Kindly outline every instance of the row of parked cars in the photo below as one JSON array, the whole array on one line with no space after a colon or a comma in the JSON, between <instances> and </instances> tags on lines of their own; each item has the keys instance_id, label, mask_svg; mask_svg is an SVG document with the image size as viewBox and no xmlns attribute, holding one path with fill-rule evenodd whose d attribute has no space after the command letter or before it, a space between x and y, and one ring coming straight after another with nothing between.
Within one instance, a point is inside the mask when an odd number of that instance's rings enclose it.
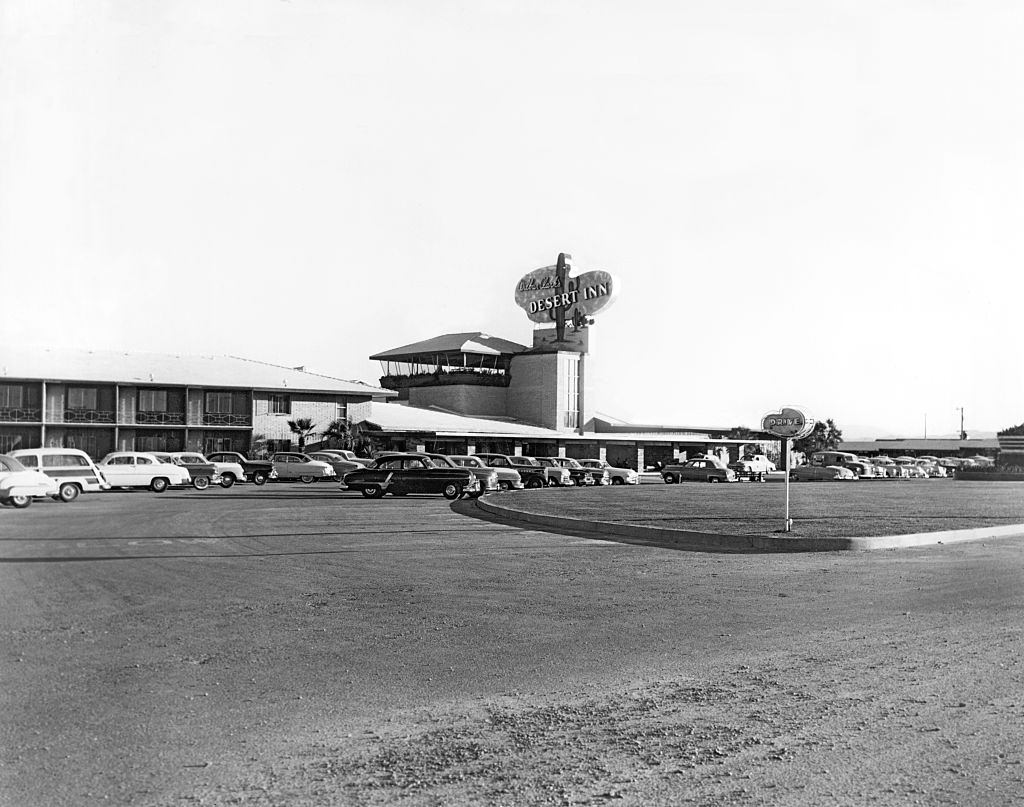
<instances>
[{"instance_id":1,"label":"row of parked cars","mask_svg":"<svg viewBox=\"0 0 1024 807\"><path fill-rule=\"evenodd\" d=\"M451 499L496 491L529 488L637 484L640 476L632 469L615 467L602 460L579 460L563 457L528 457L497 454L456 455L404 453L384 454L373 460L356 457L351 451L326 449L310 452L277 452L266 460L252 460L237 452L155 452L113 451L96 464L84 451L68 448L21 449L0 457L0 505L27 507L34 498L50 497L69 503L82 493L121 488L147 488L159 494L173 487L191 486L201 490L215 484L227 488L244 481L260 486L271 480L312 482L340 480L344 489L355 490L370 498L411 493L440 493Z\"/></svg>"},{"instance_id":2,"label":"row of parked cars","mask_svg":"<svg viewBox=\"0 0 1024 807\"><path fill-rule=\"evenodd\" d=\"M812 454L808 464L791 468L789 475L791 481L847 481L859 479L910 479L941 478L949 476L956 467L981 464L986 458L940 458L936 456L901 456L893 458L886 456L862 457L849 452L823 451ZM664 466L661 471L664 481L670 484L683 481L730 482L746 479L764 482L777 472L776 465L761 454L726 465L716 457L700 456L683 462Z\"/></svg>"}]
</instances>

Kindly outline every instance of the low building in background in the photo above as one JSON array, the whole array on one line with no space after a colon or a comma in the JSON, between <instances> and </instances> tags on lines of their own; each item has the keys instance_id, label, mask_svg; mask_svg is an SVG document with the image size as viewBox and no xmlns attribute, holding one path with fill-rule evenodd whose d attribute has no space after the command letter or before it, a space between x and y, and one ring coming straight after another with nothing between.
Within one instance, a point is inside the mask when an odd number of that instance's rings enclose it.
<instances>
[{"instance_id":1,"label":"low building in background","mask_svg":"<svg viewBox=\"0 0 1024 807\"><path fill-rule=\"evenodd\" d=\"M297 441L287 422L308 417L317 428L305 439L312 440L335 419L347 419L350 406L397 397L395 392L363 383L237 357L18 348L0 347L0 452L41 446L78 447L97 459L112 451L236 451L244 453L294 449Z\"/></svg>"}]
</instances>

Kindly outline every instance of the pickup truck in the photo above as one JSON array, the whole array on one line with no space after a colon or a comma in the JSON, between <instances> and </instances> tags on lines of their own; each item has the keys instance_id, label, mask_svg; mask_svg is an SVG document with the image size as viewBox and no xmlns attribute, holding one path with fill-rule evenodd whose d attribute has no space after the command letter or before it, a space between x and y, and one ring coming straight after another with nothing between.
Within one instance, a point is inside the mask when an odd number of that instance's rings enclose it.
<instances>
[{"instance_id":1,"label":"pickup truck","mask_svg":"<svg viewBox=\"0 0 1024 807\"><path fill-rule=\"evenodd\" d=\"M271 462L259 460L251 460L236 452L216 452L206 456L211 461L217 463L234 463L241 466L245 481L250 481L257 485L264 485L267 480L276 478L276 473Z\"/></svg>"}]
</instances>

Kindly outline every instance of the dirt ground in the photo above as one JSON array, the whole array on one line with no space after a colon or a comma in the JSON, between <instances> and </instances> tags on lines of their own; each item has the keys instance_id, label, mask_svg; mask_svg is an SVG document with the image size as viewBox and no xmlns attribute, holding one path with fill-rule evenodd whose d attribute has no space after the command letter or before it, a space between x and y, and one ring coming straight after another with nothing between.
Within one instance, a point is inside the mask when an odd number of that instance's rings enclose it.
<instances>
[{"instance_id":1,"label":"dirt ground","mask_svg":"<svg viewBox=\"0 0 1024 807\"><path fill-rule=\"evenodd\" d=\"M371 501L320 486L280 485L155 495L118 493L0 512L0 677L0 801L10 805L469 805L474 804L1018 805L1024 792L1024 666L1024 542L1003 540L883 552L713 556L528 530L470 518L437 497Z\"/></svg>"}]
</instances>

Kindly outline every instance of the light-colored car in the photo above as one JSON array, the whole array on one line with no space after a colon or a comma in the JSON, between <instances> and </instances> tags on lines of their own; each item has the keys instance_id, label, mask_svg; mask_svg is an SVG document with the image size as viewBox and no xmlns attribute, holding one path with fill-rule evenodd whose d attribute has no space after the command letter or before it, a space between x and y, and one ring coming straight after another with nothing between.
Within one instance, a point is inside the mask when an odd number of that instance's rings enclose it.
<instances>
[{"instance_id":1,"label":"light-colored car","mask_svg":"<svg viewBox=\"0 0 1024 807\"><path fill-rule=\"evenodd\" d=\"M60 501L71 502L84 492L98 492L111 489L102 473L89 456L83 450L71 448L48 447L44 448L20 449L9 452L9 456L14 457L27 469L40 471L57 482Z\"/></svg>"},{"instance_id":2,"label":"light-colored car","mask_svg":"<svg viewBox=\"0 0 1024 807\"><path fill-rule=\"evenodd\" d=\"M527 459L531 460L541 467L544 473L546 482L549 486L572 486L574 483L570 469L561 465L552 458L542 457L525 457L522 459Z\"/></svg>"},{"instance_id":3,"label":"light-colored car","mask_svg":"<svg viewBox=\"0 0 1024 807\"><path fill-rule=\"evenodd\" d=\"M794 482L809 481L851 481L858 480L857 476L851 468L843 466L831 466L805 465L790 469L790 480Z\"/></svg>"},{"instance_id":4,"label":"light-colored car","mask_svg":"<svg viewBox=\"0 0 1024 807\"><path fill-rule=\"evenodd\" d=\"M0 505L22 508L28 507L34 498L51 497L59 500L59 487L56 481L42 472L27 469L16 458L0 454Z\"/></svg>"},{"instance_id":5,"label":"light-colored car","mask_svg":"<svg viewBox=\"0 0 1024 807\"><path fill-rule=\"evenodd\" d=\"M319 480L331 480L337 478L334 468L326 462L315 460L303 453L295 452L280 452L271 455L271 461L280 481L299 480L308 485Z\"/></svg>"},{"instance_id":6,"label":"light-colored car","mask_svg":"<svg viewBox=\"0 0 1024 807\"><path fill-rule=\"evenodd\" d=\"M638 472L630 468L612 466L606 461L598 459L582 459L578 461L584 468L607 471L612 485L634 485L639 484L639 476Z\"/></svg>"},{"instance_id":7,"label":"light-colored car","mask_svg":"<svg viewBox=\"0 0 1024 807\"><path fill-rule=\"evenodd\" d=\"M499 490L498 474L496 470L485 466L465 465L456 462L447 455L432 453L423 455L428 457L436 467L446 467L454 469L465 469L474 474L479 484L479 490L473 495L476 497Z\"/></svg>"},{"instance_id":8,"label":"light-colored car","mask_svg":"<svg viewBox=\"0 0 1024 807\"><path fill-rule=\"evenodd\" d=\"M473 470L486 469L494 471L497 479L498 489L503 491L523 489L524 485L519 472L509 467L490 466L480 457L473 455L447 455L453 464Z\"/></svg>"},{"instance_id":9,"label":"light-colored car","mask_svg":"<svg viewBox=\"0 0 1024 807\"><path fill-rule=\"evenodd\" d=\"M308 454L311 459L327 463L334 469L336 475L339 479L349 472L365 467L365 465L344 459L339 453L331 451L315 451Z\"/></svg>"},{"instance_id":10,"label":"light-colored car","mask_svg":"<svg viewBox=\"0 0 1024 807\"><path fill-rule=\"evenodd\" d=\"M714 483L727 482L733 482L737 480L735 471L727 467L721 460L711 457L689 459L681 464L668 464L662 470L662 476L665 482L669 484L678 483L682 481L698 481Z\"/></svg>"},{"instance_id":11,"label":"light-colored car","mask_svg":"<svg viewBox=\"0 0 1024 807\"><path fill-rule=\"evenodd\" d=\"M886 478L909 478L909 471L905 468L897 464L891 457L880 455L869 458L872 464L881 467L885 472Z\"/></svg>"},{"instance_id":12,"label":"light-colored car","mask_svg":"<svg viewBox=\"0 0 1024 807\"><path fill-rule=\"evenodd\" d=\"M894 461L898 466L907 470L909 478L918 478L923 479L929 476L928 471L918 463L916 458L908 456L896 457Z\"/></svg>"},{"instance_id":13,"label":"light-colored car","mask_svg":"<svg viewBox=\"0 0 1024 807\"><path fill-rule=\"evenodd\" d=\"M328 453L336 455L344 460L358 465L365 468L373 460L359 457L355 453L349 450L337 449L319 449L317 453ZM309 454L312 456L312 452Z\"/></svg>"},{"instance_id":14,"label":"light-colored car","mask_svg":"<svg viewBox=\"0 0 1024 807\"><path fill-rule=\"evenodd\" d=\"M105 456L98 465L107 481L112 487L135 488L148 488L157 493L162 493L170 486L191 484L191 477L188 470L180 465L162 461L149 452L125 452L113 452Z\"/></svg>"}]
</instances>

